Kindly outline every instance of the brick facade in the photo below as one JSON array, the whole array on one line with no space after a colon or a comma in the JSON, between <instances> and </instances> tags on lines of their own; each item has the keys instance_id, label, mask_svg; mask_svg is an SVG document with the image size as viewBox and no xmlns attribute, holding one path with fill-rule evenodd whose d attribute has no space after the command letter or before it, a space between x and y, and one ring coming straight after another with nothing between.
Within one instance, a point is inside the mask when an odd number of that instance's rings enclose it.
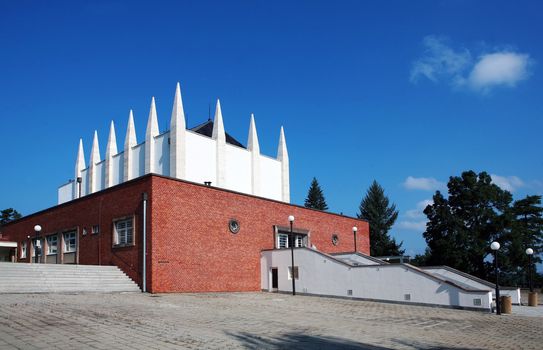
<instances>
[{"instance_id":1,"label":"brick facade","mask_svg":"<svg viewBox=\"0 0 543 350\"><path fill-rule=\"evenodd\" d=\"M147 175L114 187L25 217L1 228L3 237L20 243L27 240L27 247L31 247L29 236L34 237L33 225L40 224L43 228L41 237L73 229L77 230L78 244L76 260L79 264L117 265L141 286L142 256L142 193L148 193L147 222L147 290L154 292L260 291L260 250L275 248L276 225L288 229L288 215L295 215L294 230L307 233L309 246L314 245L321 251L328 253L350 251L354 250L352 227L358 226L357 241L358 251L369 255L369 227L367 222L349 217L317 211L281 202L261 198L156 175ZM113 247L113 220L123 217L134 217L135 245L121 248ZM241 226L237 234L230 233L229 224L230 219L236 219ZM93 225L99 225L101 233L91 234ZM21 259L18 251L18 261L29 261L31 255L29 250L26 259ZM339 238L336 246L331 242L333 233ZM59 256L61 256L62 240L59 234Z\"/></svg>"}]
</instances>

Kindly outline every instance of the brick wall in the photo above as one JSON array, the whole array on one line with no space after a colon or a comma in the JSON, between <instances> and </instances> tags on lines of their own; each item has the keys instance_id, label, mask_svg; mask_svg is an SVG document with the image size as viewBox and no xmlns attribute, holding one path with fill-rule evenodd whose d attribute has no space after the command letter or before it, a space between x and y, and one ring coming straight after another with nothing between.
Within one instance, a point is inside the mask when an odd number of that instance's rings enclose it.
<instances>
[{"instance_id":1,"label":"brick wall","mask_svg":"<svg viewBox=\"0 0 543 350\"><path fill-rule=\"evenodd\" d=\"M22 218L1 228L3 235L13 241L18 242L18 262L30 262L31 254L30 250L31 244L27 237L35 238L34 227L37 223L42 226L41 238L53 234L59 234L58 247L59 254L63 247L61 237L63 232L76 229L78 239L78 248L76 258L80 264L105 265L117 265L137 283L141 283L141 236L142 214L142 193L151 190L151 184L150 177L142 177L107 190L102 191ZM135 247L113 248L113 219L126 216L135 216ZM26 241L28 250L26 259L20 259L20 250L22 241ZM92 225L99 225L100 233L95 235L91 233ZM88 233L83 236L83 229ZM57 259L60 263L60 253Z\"/></svg>"},{"instance_id":2,"label":"brick wall","mask_svg":"<svg viewBox=\"0 0 543 350\"><path fill-rule=\"evenodd\" d=\"M309 230L310 243L316 246L319 250L327 253L353 251L354 247L352 229L353 225L358 227L357 242L358 251L369 254L369 227L367 222L343 216L321 212L283 203L160 177L154 176L152 180L152 234L152 273L154 278L151 288L153 292L181 291L186 292L219 291L260 291L260 250L274 248L275 240L274 225L289 227L288 216L295 215L294 229ZM240 231L236 234L229 232L228 221L234 217L240 224ZM337 246L332 244L332 234L337 234L339 239Z\"/></svg>"},{"instance_id":3,"label":"brick wall","mask_svg":"<svg viewBox=\"0 0 543 350\"><path fill-rule=\"evenodd\" d=\"M1 228L3 238L18 242L26 240L30 250L30 241L27 236L34 237L33 225L40 224L43 228L41 237L74 229L78 232L78 264L116 265L141 286L142 256L142 192L149 193L149 203L147 207L148 247L147 280L148 290L152 292L255 291L260 291L260 250L275 248L275 225L288 227L288 215L295 215L294 229L308 231L310 244L327 253L353 251L352 225L358 227L357 241L358 251L369 254L369 235L367 222L343 216L321 212L274 201L154 175L147 175L79 199L25 217ZM113 248L113 220L126 216L135 216L135 247ZM228 225L230 219L238 219L241 230L236 234L230 233ZM95 235L91 233L93 225L100 225L100 233ZM338 245L332 245L332 234L337 234L339 238ZM29 250L24 261L29 262L31 254ZM62 242L59 238L59 253Z\"/></svg>"}]
</instances>

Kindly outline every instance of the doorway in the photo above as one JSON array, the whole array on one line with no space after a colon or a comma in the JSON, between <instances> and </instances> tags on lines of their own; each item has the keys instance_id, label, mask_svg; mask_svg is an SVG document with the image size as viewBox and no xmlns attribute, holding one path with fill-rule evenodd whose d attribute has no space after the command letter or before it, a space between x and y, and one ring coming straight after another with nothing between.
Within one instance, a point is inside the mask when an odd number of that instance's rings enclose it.
<instances>
[{"instance_id":1,"label":"doorway","mask_svg":"<svg viewBox=\"0 0 543 350\"><path fill-rule=\"evenodd\" d=\"M277 268L273 268L271 269L272 275L272 291L277 291L278 289L278 270Z\"/></svg>"}]
</instances>

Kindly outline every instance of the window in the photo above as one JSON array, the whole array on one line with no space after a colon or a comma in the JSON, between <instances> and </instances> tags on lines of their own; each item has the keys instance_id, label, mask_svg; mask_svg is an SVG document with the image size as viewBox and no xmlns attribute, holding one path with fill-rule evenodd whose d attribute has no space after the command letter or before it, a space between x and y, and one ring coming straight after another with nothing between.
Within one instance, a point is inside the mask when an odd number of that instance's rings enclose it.
<instances>
[{"instance_id":1,"label":"window","mask_svg":"<svg viewBox=\"0 0 543 350\"><path fill-rule=\"evenodd\" d=\"M297 281L299 279L298 266L294 266L294 276ZM290 265L288 268L288 279L291 280L292 280L292 268Z\"/></svg>"},{"instance_id":2,"label":"window","mask_svg":"<svg viewBox=\"0 0 543 350\"><path fill-rule=\"evenodd\" d=\"M92 234L98 234L100 230L99 229L99 225L93 225L91 231Z\"/></svg>"},{"instance_id":3,"label":"window","mask_svg":"<svg viewBox=\"0 0 543 350\"><path fill-rule=\"evenodd\" d=\"M68 232L64 233L64 252L67 253L75 252L76 250L76 232L74 231L70 231L72 232Z\"/></svg>"},{"instance_id":4,"label":"window","mask_svg":"<svg viewBox=\"0 0 543 350\"><path fill-rule=\"evenodd\" d=\"M290 242L289 238L290 234L283 233L279 233L278 235L277 233L277 247L278 249L289 248L290 246ZM306 235L294 235L294 247L303 247L305 246L304 237Z\"/></svg>"},{"instance_id":5,"label":"window","mask_svg":"<svg viewBox=\"0 0 543 350\"><path fill-rule=\"evenodd\" d=\"M278 234L278 243L277 245L279 249L286 248L288 248L288 235L286 234Z\"/></svg>"},{"instance_id":6,"label":"window","mask_svg":"<svg viewBox=\"0 0 543 350\"><path fill-rule=\"evenodd\" d=\"M133 218L124 219L120 220L114 222L114 245L119 246L125 246L134 244L133 223Z\"/></svg>"},{"instance_id":7,"label":"window","mask_svg":"<svg viewBox=\"0 0 543 350\"><path fill-rule=\"evenodd\" d=\"M47 254L57 254L58 241L58 237L57 235L47 236Z\"/></svg>"},{"instance_id":8,"label":"window","mask_svg":"<svg viewBox=\"0 0 543 350\"><path fill-rule=\"evenodd\" d=\"M22 258L22 259L27 257L27 242L25 241L21 243L21 249L20 258Z\"/></svg>"}]
</instances>

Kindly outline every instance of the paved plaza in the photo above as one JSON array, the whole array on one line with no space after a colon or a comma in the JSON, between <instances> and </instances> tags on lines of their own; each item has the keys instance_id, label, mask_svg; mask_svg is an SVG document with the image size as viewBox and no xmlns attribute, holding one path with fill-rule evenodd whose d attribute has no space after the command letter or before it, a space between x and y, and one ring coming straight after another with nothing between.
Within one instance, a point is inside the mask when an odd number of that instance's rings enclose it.
<instances>
[{"instance_id":1,"label":"paved plaza","mask_svg":"<svg viewBox=\"0 0 543 350\"><path fill-rule=\"evenodd\" d=\"M154 295L135 293L118 294L0 294L0 349L235 349L239 348L260 349L541 349L543 345L543 318L512 315L499 316L478 312L338 299L263 293L171 294Z\"/></svg>"}]
</instances>

